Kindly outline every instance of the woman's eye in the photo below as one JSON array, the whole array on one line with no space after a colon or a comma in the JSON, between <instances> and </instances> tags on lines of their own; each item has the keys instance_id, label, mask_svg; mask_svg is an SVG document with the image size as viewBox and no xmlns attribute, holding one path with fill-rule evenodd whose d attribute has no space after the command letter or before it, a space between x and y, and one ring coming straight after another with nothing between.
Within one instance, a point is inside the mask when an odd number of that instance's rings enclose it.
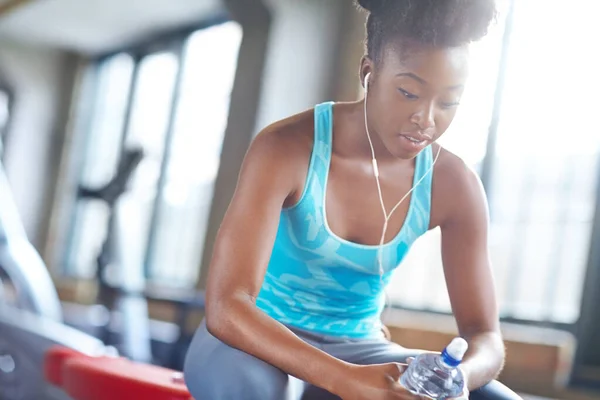
<instances>
[{"instance_id":1,"label":"woman's eye","mask_svg":"<svg viewBox=\"0 0 600 400\"><path fill-rule=\"evenodd\" d=\"M441 105L443 106L441 107L446 109L456 107L460 105L460 102L458 101L454 101L456 102L442 102Z\"/></svg>"},{"instance_id":2,"label":"woman's eye","mask_svg":"<svg viewBox=\"0 0 600 400\"><path fill-rule=\"evenodd\" d=\"M398 89L406 98L410 100L415 100L419 97L403 89Z\"/></svg>"}]
</instances>

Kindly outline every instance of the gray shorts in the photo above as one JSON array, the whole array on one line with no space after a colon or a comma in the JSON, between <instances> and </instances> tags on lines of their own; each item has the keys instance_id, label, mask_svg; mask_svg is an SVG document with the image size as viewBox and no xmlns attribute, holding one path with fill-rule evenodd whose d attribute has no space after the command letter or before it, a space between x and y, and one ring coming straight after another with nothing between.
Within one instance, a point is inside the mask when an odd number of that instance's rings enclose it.
<instances>
[{"instance_id":1,"label":"gray shorts","mask_svg":"<svg viewBox=\"0 0 600 400\"><path fill-rule=\"evenodd\" d=\"M204 320L195 334L186 356L184 370L185 382L195 400L331 400L338 397L288 375L281 370L253 356L231 347L217 339L208 332ZM383 338L379 339L346 339L316 334L289 327L299 338L337 358L351 363L363 365L393 362L405 362L407 358L418 354L422 351L404 348ZM509 400L522 398L498 382L494 381L483 388L471 394L470 399Z\"/></svg>"}]
</instances>

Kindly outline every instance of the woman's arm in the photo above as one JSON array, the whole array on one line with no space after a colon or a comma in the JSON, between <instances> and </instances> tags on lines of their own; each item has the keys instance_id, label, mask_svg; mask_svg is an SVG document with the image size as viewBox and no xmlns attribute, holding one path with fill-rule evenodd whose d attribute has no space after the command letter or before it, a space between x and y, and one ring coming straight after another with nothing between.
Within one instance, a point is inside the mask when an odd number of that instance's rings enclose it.
<instances>
[{"instance_id":1,"label":"woman's arm","mask_svg":"<svg viewBox=\"0 0 600 400\"><path fill-rule=\"evenodd\" d=\"M445 276L452 308L461 336L468 340L470 347L462 367L467 375L469 390L479 388L495 378L503 367L504 357L504 347L500 331L497 302L488 251L488 210L485 195L480 181L477 175L460 161L447 171L448 191L443 191L448 194L443 197L445 204L444 214L448 216L441 225L442 239L442 255Z\"/></svg>"},{"instance_id":2,"label":"woman's arm","mask_svg":"<svg viewBox=\"0 0 600 400\"><path fill-rule=\"evenodd\" d=\"M295 191L294 187L303 155L298 152L298 136L273 129L262 133L254 140L245 158L240 174L236 190L218 234L211 262L207 284L206 319L209 332L227 344L265 361L298 378L330 391L336 390L336 382L342 382L347 364L306 343L283 325L268 316L254 305L260 290L271 253L278 227L280 211L285 202Z\"/></svg>"}]
</instances>

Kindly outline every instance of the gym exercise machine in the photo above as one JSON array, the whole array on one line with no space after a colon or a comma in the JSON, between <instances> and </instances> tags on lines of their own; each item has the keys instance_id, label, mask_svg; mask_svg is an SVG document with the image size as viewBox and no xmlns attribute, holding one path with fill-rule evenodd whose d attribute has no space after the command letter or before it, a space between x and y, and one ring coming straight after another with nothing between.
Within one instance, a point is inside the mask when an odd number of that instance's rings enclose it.
<instances>
[{"instance_id":1,"label":"gym exercise machine","mask_svg":"<svg viewBox=\"0 0 600 400\"><path fill-rule=\"evenodd\" d=\"M116 346L123 355L135 361L152 362L147 304L144 293L145 283L143 263L128 251L132 246L126 242L137 236L135 230L137 210L135 205L121 200L133 173L143 158L142 149L126 149L122 155L115 176L103 186L94 189L83 185L79 187L78 198L104 202L108 208L109 214L107 232L97 259L96 278L98 289L97 303L109 309L107 321L99 327L97 336L105 343ZM116 340L111 329L115 324L115 315L119 316L120 334ZM127 215L127 222L122 216Z\"/></svg>"},{"instance_id":2,"label":"gym exercise machine","mask_svg":"<svg viewBox=\"0 0 600 400\"><path fill-rule=\"evenodd\" d=\"M62 324L62 313L61 304L50 275L40 256L28 239L18 214L2 165L0 164L0 364L0 399L5 400L29 399L52 400L62 400L66 398L62 393L45 384L40 366L47 349L55 345L60 345L75 349L86 354L115 354L114 349L108 348L99 340Z\"/></svg>"},{"instance_id":3,"label":"gym exercise machine","mask_svg":"<svg viewBox=\"0 0 600 400\"><path fill-rule=\"evenodd\" d=\"M97 260L96 278L99 286L97 303L111 310L110 315L120 315L120 343L114 340L110 320L106 324L101 325L97 335L104 343L117 346L121 354L133 360L143 362L151 362L176 370L182 370L184 357L192 336L186 329L189 316L192 312L204 309L204 292L193 291L184 293L178 292L176 296L168 291L146 289L143 267L143 260L139 260L127 250L135 245L127 245L127 240L136 237L135 229L136 221L136 205L129 204L126 199L120 200L126 192L128 183L135 169L143 157L142 150L133 149L124 151L114 178L101 188L79 187L79 197L83 199L100 200L107 205L109 212L108 232ZM177 330L176 340L168 345L168 350L160 355L152 354L150 328L147 306L148 300L173 306L177 313L175 326Z\"/></svg>"}]
</instances>

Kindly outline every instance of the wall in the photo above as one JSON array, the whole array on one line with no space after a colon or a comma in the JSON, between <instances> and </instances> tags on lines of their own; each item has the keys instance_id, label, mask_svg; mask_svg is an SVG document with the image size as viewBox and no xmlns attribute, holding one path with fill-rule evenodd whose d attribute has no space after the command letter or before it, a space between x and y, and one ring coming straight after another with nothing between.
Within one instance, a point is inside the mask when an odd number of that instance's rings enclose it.
<instances>
[{"instance_id":1,"label":"wall","mask_svg":"<svg viewBox=\"0 0 600 400\"><path fill-rule=\"evenodd\" d=\"M53 192L64 134L64 127L68 111L76 61L76 57L59 51L35 47L8 40L0 40L0 70L4 75L3 79L11 85L15 95L12 120L5 150L5 168L27 234L36 248L42 249L45 242Z\"/></svg>"},{"instance_id":2,"label":"wall","mask_svg":"<svg viewBox=\"0 0 600 400\"><path fill-rule=\"evenodd\" d=\"M337 60L341 55L340 27L342 23L343 10L348 7L349 0L306 0L302 1L288 0L270 0L265 2L272 12L273 20L268 46L266 65L263 81L263 92L258 113L256 131L275 121L305 110L324 100L333 100L332 83L336 76L335 69Z\"/></svg>"}]
</instances>

